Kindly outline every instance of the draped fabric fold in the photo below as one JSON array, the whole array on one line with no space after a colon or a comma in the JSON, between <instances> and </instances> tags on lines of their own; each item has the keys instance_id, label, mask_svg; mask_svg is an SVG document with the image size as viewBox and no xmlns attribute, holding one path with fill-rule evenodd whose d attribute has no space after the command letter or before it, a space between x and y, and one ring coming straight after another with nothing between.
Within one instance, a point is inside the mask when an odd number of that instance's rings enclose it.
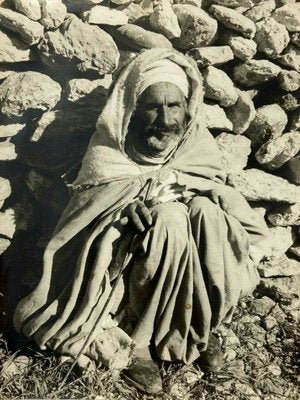
<instances>
[{"instance_id":1,"label":"draped fabric fold","mask_svg":"<svg viewBox=\"0 0 300 400\"><path fill-rule=\"evenodd\" d=\"M197 66L180 53L167 49L155 49L142 52L126 66L117 78L107 103L97 122L97 129L92 137L77 178L73 184L74 193L57 226L45 251L42 278L33 292L20 301L13 317L16 330L35 340L41 348L48 347L60 353L76 357L85 339L95 324L111 291L116 273L130 247L132 232L119 224L122 209L144 194L147 181L164 182L171 173L176 177L177 184L184 186L190 197L186 204L175 201L154 205L151 210L155 223L143 236L138 238L136 247L107 309L97 326L84 356L113 368L123 368L128 364L134 346L141 347L153 342L158 355L165 360L194 361L206 347L209 331L231 315L240 296L251 292L257 283L251 248L260 249L262 255L266 244L266 226L262 218L255 214L241 195L225 185L225 175L221 167L217 145L210 133L206 130L202 107L203 103L202 82ZM188 77L190 88L188 107L189 122L182 141L162 165L140 165L131 160L124 148L128 126L136 105L143 75L160 60L170 60L182 68ZM208 199L211 189L218 189L227 199L228 211L224 212Z\"/></svg>"}]
</instances>

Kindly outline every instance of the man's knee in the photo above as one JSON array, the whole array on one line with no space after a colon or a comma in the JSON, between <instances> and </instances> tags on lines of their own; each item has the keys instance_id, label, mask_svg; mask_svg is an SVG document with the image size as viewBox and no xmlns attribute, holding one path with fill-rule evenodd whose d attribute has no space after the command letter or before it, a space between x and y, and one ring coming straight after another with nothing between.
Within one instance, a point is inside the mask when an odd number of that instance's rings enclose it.
<instances>
[{"instance_id":1,"label":"man's knee","mask_svg":"<svg viewBox=\"0 0 300 400\"><path fill-rule=\"evenodd\" d=\"M200 198L200 196L192 199L192 200L189 204L189 212L191 216L193 216L200 213L202 214L211 213L219 213L220 211L220 207L207 197L201 196Z\"/></svg>"},{"instance_id":2,"label":"man's knee","mask_svg":"<svg viewBox=\"0 0 300 400\"><path fill-rule=\"evenodd\" d=\"M187 207L183 204L176 202L169 202L165 203L161 203L154 206L151 211L154 223L158 223L158 222L168 230L179 227L182 228L187 226L187 217L188 219Z\"/></svg>"}]
</instances>

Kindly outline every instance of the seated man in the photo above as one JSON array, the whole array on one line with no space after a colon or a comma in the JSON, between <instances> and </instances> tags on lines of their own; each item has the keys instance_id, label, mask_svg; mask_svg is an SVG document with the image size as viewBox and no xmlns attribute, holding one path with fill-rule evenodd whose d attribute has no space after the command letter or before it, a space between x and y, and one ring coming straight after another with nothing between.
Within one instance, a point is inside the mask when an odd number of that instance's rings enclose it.
<instances>
[{"instance_id":1,"label":"seated man","mask_svg":"<svg viewBox=\"0 0 300 400\"><path fill-rule=\"evenodd\" d=\"M146 392L155 393L162 389L158 366L153 360L181 361L185 363L198 362L208 368L219 367L221 363L218 347L211 333L224 320L229 321L240 297L253 291L258 282L258 276L255 266L263 255L267 229L263 219L254 212L240 194L224 184L225 176L220 165L219 154L215 141L205 127L201 76L194 63L181 54L169 49L155 49L142 52L124 68L117 78L107 103L97 122L97 130L91 140L78 176L73 185L74 193L45 251L43 275L36 289L19 303L14 316L14 322L17 330L33 340L42 348L48 347L59 353L76 358L82 367L92 360L112 368L127 368L127 375L135 385Z\"/></svg>"}]
</instances>

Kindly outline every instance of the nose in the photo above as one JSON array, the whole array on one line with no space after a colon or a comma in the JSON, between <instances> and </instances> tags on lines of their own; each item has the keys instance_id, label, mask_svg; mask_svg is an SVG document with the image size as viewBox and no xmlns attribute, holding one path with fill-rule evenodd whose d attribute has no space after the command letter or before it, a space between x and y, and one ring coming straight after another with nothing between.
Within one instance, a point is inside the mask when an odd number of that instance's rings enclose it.
<instances>
[{"instance_id":1,"label":"nose","mask_svg":"<svg viewBox=\"0 0 300 400\"><path fill-rule=\"evenodd\" d=\"M158 117L160 123L166 125L168 125L170 121L170 116L168 107L165 105L164 105L160 108L159 112Z\"/></svg>"}]
</instances>

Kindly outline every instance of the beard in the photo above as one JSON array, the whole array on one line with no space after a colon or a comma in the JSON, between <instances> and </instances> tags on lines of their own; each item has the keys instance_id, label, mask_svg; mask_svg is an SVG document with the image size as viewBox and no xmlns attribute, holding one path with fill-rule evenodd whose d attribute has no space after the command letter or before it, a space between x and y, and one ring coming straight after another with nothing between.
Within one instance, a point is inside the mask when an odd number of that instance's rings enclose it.
<instances>
[{"instance_id":1,"label":"beard","mask_svg":"<svg viewBox=\"0 0 300 400\"><path fill-rule=\"evenodd\" d=\"M148 150L155 153L160 153L160 155L168 153L178 144L183 135L184 131L184 126L181 126L177 123L168 125L162 124L152 124L143 128L143 138L141 139L144 143L144 146L148 147Z\"/></svg>"}]
</instances>

